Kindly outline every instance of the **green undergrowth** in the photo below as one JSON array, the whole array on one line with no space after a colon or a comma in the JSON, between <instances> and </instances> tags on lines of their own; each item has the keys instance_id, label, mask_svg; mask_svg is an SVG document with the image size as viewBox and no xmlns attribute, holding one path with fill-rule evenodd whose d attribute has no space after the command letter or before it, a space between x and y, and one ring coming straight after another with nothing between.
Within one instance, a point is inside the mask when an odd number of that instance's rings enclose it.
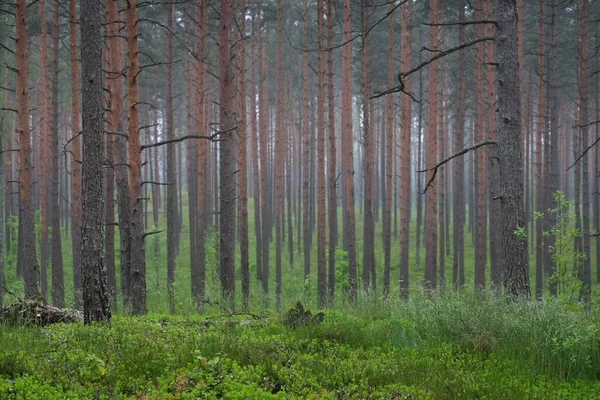
<instances>
[{"instance_id":1,"label":"green undergrowth","mask_svg":"<svg viewBox=\"0 0 600 400\"><path fill-rule=\"evenodd\" d=\"M220 315L115 317L111 323L88 326L69 324L46 327L0 327L0 399L117 399L121 398L168 399L225 398L231 399L308 398L337 399L600 399L600 315L593 309L566 308L556 302L509 302L494 295L442 294L389 303L373 300L326 310L323 322L291 329L281 323L281 315L271 311L250 315Z\"/></svg>"}]
</instances>

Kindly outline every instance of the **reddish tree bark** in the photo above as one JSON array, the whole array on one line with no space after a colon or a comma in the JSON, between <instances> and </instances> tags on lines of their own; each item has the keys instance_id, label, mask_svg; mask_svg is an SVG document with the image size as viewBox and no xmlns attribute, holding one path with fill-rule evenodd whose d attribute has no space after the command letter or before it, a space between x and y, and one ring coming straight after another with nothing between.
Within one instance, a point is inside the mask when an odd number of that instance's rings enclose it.
<instances>
[{"instance_id":1,"label":"reddish tree bark","mask_svg":"<svg viewBox=\"0 0 600 400\"><path fill-rule=\"evenodd\" d=\"M61 235L61 217L59 205L59 160L60 156L59 143L59 123L58 100L59 76L59 2L55 0L53 10L53 31L52 35L53 43L52 77L51 109L52 121L51 130L52 132L49 150L52 157L49 178L51 185L51 196L50 201L52 209L51 214L52 238L51 236L52 286L52 303L57 307L62 308L64 304L64 283Z\"/></svg>"},{"instance_id":2,"label":"reddish tree bark","mask_svg":"<svg viewBox=\"0 0 600 400\"><path fill-rule=\"evenodd\" d=\"M240 0L240 10L241 16L239 20L241 35L241 42L239 58L239 102L238 155L239 185L238 208L239 229L241 264L240 268L241 276L242 300L244 310L248 310L250 280L249 273L248 222L248 210L247 206L248 196L248 187L247 178L248 174L247 163L247 124L246 99L246 0Z\"/></svg>"},{"instance_id":3,"label":"reddish tree bark","mask_svg":"<svg viewBox=\"0 0 600 400\"><path fill-rule=\"evenodd\" d=\"M26 249L35 249L34 211L33 204L33 190L31 148L30 142L31 138L29 123L28 69L28 61L27 52L28 48L27 25L27 5L25 0L17 0L15 12L16 22L16 58L17 80L16 84L18 117L17 124L17 130L19 137L19 177L20 187L19 244L20 248L19 257L23 273L25 294L25 298L32 298L40 295L39 280L39 266L34 252Z\"/></svg>"},{"instance_id":4,"label":"reddish tree bark","mask_svg":"<svg viewBox=\"0 0 600 400\"><path fill-rule=\"evenodd\" d=\"M328 246L328 297L330 305L332 305L335 292L335 267L338 230L337 223L336 168L336 156L334 100L334 89L333 48L332 49L333 33L333 0L327 0L327 65L328 107L328 212L329 235Z\"/></svg>"},{"instance_id":5,"label":"reddish tree bark","mask_svg":"<svg viewBox=\"0 0 600 400\"><path fill-rule=\"evenodd\" d=\"M49 153L51 142L51 133L52 117L50 113L50 83L48 59L48 32L46 20L45 0L38 2L40 22L39 53L39 62L40 66L39 75L39 125L40 144L39 148L40 158L38 161L40 202L39 206L40 210L40 244L41 292L43 298L47 298L48 281L47 277L50 254L50 247L48 227L50 218L49 213L50 206L49 197L49 186L51 183L48 173L51 169L51 165Z\"/></svg>"},{"instance_id":6,"label":"reddish tree bark","mask_svg":"<svg viewBox=\"0 0 600 400\"><path fill-rule=\"evenodd\" d=\"M317 264L318 268L317 277L317 298L319 307L322 308L326 305L327 291L326 262L326 214L325 167L325 99L324 84L325 86L325 75L323 53L322 51L323 47L324 0L318 0L317 5L317 39L318 43L317 62L318 82L317 105L317 150L318 154L317 159L317 177L318 181L317 200L317 207L318 211L317 216Z\"/></svg>"},{"instance_id":7,"label":"reddish tree bark","mask_svg":"<svg viewBox=\"0 0 600 400\"><path fill-rule=\"evenodd\" d=\"M544 134L543 130L545 125L546 112L544 92L544 68L545 64L544 43L544 0L539 0L539 42L537 74L538 74L537 105L536 116L537 114L535 147L536 157L536 183L535 187L536 193L536 201L535 210L539 212L544 212L543 191L543 167L542 138ZM536 231L535 235L536 239L536 297L540 300L543 290L543 267L544 261L543 238L543 220L539 218L535 220Z\"/></svg>"},{"instance_id":8,"label":"reddish tree bark","mask_svg":"<svg viewBox=\"0 0 600 400\"><path fill-rule=\"evenodd\" d=\"M394 99L394 95L387 95L386 100L385 163L385 203L383 219L383 231L384 265L383 290L385 298L389 297L390 278L391 270L391 249L392 195L393 186L392 185L394 149L394 112L393 107ZM396 72L395 65L395 12L394 14L395 5L391 4L392 9L389 17L388 78L388 84L391 88L394 85Z\"/></svg>"},{"instance_id":9,"label":"reddish tree bark","mask_svg":"<svg viewBox=\"0 0 600 400\"><path fill-rule=\"evenodd\" d=\"M370 41L368 36L363 38L363 42L361 55L362 71L362 95L363 139L364 159L363 163L364 169L364 183L363 187L364 199L363 210L364 214L363 233L363 270L362 274L363 284L363 291L368 292L371 281L371 276L375 271L375 239L374 198L374 184L375 176L374 172L375 156L375 139L372 121L370 118L370 104L369 97L371 94L371 60ZM363 31L368 29L369 19L365 6L363 3L362 22Z\"/></svg>"},{"instance_id":10,"label":"reddish tree bark","mask_svg":"<svg viewBox=\"0 0 600 400\"><path fill-rule=\"evenodd\" d=\"M219 170L220 174L219 243L221 294L224 302L230 307L234 307L235 291L234 273L235 239L235 214L236 182L235 176L236 164L236 139L232 131L221 136ZM234 107L235 92L233 82L231 42L231 33L233 8L230 0L222 0L220 7L219 32L219 46L220 66L219 70L220 88L220 129L224 131L234 129L237 123L235 118Z\"/></svg>"},{"instance_id":11,"label":"reddish tree bark","mask_svg":"<svg viewBox=\"0 0 600 400\"><path fill-rule=\"evenodd\" d=\"M436 285L437 249L437 183L434 182L431 187L427 190L426 197L425 235L426 239L425 272L425 283L426 289L431 290L435 289ZM427 150L426 159L426 166L430 167L436 164L437 148L437 75L436 71L438 62L434 61L429 66L429 105L428 132L426 138L426 146ZM429 5L429 12L431 24L429 30L429 49L437 49L437 27L433 24L437 24L437 0L430 0Z\"/></svg>"},{"instance_id":12,"label":"reddish tree bark","mask_svg":"<svg viewBox=\"0 0 600 400\"><path fill-rule=\"evenodd\" d=\"M139 129L139 49L137 29L137 17L136 0L128 0L126 7L127 61L128 63L127 74L128 94L127 92L128 108L127 116L128 126L129 182L129 190L130 202L129 206L130 220L130 254L131 258L129 284L130 282L131 312L135 315L146 314L146 297L145 254L143 218L142 182L141 169L141 153Z\"/></svg>"},{"instance_id":13,"label":"reddish tree bark","mask_svg":"<svg viewBox=\"0 0 600 400\"><path fill-rule=\"evenodd\" d=\"M400 293L402 297L407 297L409 288L409 239L411 188L411 173L410 169L411 159L412 107L412 101L408 96L402 95L401 100L400 165L400 185L401 189L400 196L400 275L399 279L400 287ZM406 71L412 69L412 2L409 2L401 7L402 42L401 47L401 70ZM408 93L412 93L412 75L404 79L405 89Z\"/></svg>"},{"instance_id":14,"label":"reddish tree bark","mask_svg":"<svg viewBox=\"0 0 600 400\"><path fill-rule=\"evenodd\" d=\"M357 293L357 280L355 224L354 191L353 145L352 96L352 73L351 66L352 56L351 27L351 7L350 0L344 0L343 7L343 38L344 42L342 60L342 151L343 157L344 217L344 235L347 239L348 264L349 284L349 295L351 300L355 300Z\"/></svg>"}]
</instances>

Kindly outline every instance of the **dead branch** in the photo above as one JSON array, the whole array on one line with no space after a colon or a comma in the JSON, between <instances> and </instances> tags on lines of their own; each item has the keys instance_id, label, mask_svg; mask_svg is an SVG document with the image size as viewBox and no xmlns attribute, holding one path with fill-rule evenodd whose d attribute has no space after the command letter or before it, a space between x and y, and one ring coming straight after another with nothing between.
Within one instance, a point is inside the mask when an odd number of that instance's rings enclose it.
<instances>
[{"instance_id":1,"label":"dead branch","mask_svg":"<svg viewBox=\"0 0 600 400\"><path fill-rule=\"evenodd\" d=\"M140 146L140 151L150 148L157 147L169 144L176 143L189 139L202 139L206 140L213 141L220 135L228 133L233 131L237 129L237 126L223 131L218 131L211 135L187 135L174 139L166 140L146 145Z\"/></svg>"},{"instance_id":2,"label":"dead branch","mask_svg":"<svg viewBox=\"0 0 600 400\"><path fill-rule=\"evenodd\" d=\"M419 173L421 173L429 171L433 171L432 177L429 180L425 188L422 193L424 194L427 190L432 184L436 176L437 172L440 167L453 159L463 155L471 151L487 145L495 145L496 141L491 140L488 140L477 143L470 147L464 149L446 158L438 163L433 167L417 171Z\"/></svg>"}]
</instances>

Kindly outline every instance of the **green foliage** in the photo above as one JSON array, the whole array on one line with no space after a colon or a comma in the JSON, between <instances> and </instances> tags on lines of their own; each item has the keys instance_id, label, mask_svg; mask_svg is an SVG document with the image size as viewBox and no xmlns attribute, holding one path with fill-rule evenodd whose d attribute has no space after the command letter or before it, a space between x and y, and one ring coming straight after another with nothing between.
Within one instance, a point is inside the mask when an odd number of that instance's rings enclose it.
<instances>
[{"instance_id":1,"label":"green foliage","mask_svg":"<svg viewBox=\"0 0 600 400\"><path fill-rule=\"evenodd\" d=\"M116 316L110 325L55 325L47 327L0 327L0 398L15 399L43 398L48 399L76 398L133 399L276 399L366 399L475 399L581 399L594 398L600 391L600 315L596 312L568 309L558 302L507 301L494 294L434 294L430 296L415 296L406 302L394 298L387 303L372 302L326 311L322 323L289 328L282 324L280 316L265 314L262 319L246 320L247 316L175 316L153 315L142 318Z\"/></svg>"},{"instance_id":2,"label":"green foliage","mask_svg":"<svg viewBox=\"0 0 600 400\"><path fill-rule=\"evenodd\" d=\"M550 255L555 264L555 272L550 279L555 283L558 299L563 302L572 303L578 300L582 288L582 284L579 278L579 272L585 259L585 254L577 250L575 246L576 239L581 238L581 232L576 225L576 217L573 210L572 212L573 202L567 200L565 195L561 190L554 193L555 208L549 211L555 219L555 224L550 229L543 232L545 238L552 236L555 240L554 245L547 246ZM536 212L536 218L543 218L544 214L540 212Z\"/></svg>"}]
</instances>

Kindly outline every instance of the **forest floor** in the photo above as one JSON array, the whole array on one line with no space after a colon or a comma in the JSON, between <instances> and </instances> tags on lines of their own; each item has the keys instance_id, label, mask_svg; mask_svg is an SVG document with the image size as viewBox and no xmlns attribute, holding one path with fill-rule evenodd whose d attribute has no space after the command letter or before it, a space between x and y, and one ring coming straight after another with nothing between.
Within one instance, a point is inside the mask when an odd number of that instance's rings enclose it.
<instances>
[{"instance_id":1,"label":"forest floor","mask_svg":"<svg viewBox=\"0 0 600 400\"><path fill-rule=\"evenodd\" d=\"M49 326L0 326L0 399L182 399L215 398L239 399L300 398L345 399L600 399L600 314L596 308L586 309L578 305L563 305L556 301L506 301L495 294L455 294L413 295L409 301L395 300L385 303L377 299L361 300L355 304L339 304L333 309L325 310L323 322L312 319L293 327L286 323L285 312L266 311L235 315L225 313L216 306L209 306L205 315L172 316L156 314L140 317L114 316L111 324L57 324Z\"/></svg>"}]
</instances>

